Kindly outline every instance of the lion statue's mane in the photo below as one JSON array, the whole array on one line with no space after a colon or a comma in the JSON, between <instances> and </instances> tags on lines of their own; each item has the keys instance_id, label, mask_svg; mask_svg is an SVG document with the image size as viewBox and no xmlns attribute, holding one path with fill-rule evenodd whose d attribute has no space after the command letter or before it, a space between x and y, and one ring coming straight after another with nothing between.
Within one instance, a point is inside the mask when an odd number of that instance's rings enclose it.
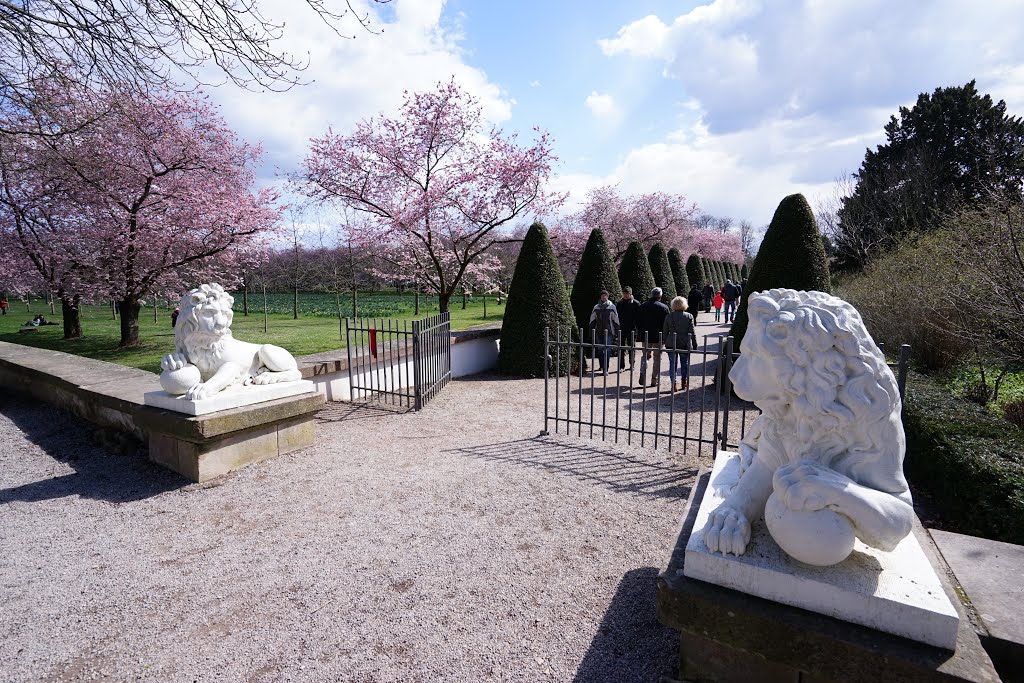
<instances>
[{"instance_id":1,"label":"lion statue's mane","mask_svg":"<svg viewBox=\"0 0 1024 683\"><path fill-rule=\"evenodd\" d=\"M848 303L827 293L774 289L750 296L748 303L749 326L740 353L754 357L773 357L778 373L780 400L754 403L763 410L739 446L744 466L757 457L773 469L806 457L842 474L864 486L911 501L902 466L905 450L905 438L901 421L901 401L895 377L868 332L858 311Z\"/></svg>"},{"instance_id":2,"label":"lion statue's mane","mask_svg":"<svg viewBox=\"0 0 1024 683\"><path fill-rule=\"evenodd\" d=\"M229 326L220 333L215 335L201 333L199 329L198 314L203 308L211 306L216 307L227 313L232 311L234 298L225 291L221 285L215 283L202 285L183 296L179 305L179 315L175 328L175 346L177 351L186 355L200 370L205 380L222 364L223 348L234 339Z\"/></svg>"}]
</instances>

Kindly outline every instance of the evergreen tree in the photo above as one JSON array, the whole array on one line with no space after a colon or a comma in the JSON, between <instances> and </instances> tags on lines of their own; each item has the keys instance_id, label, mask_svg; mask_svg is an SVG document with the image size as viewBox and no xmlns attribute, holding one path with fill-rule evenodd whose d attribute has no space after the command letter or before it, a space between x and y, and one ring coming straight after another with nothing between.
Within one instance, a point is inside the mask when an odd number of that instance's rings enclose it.
<instances>
[{"instance_id":1,"label":"evergreen tree","mask_svg":"<svg viewBox=\"0 0 1024 683\"><path fill-rule=\"evenodd\" d=\"M702 260L700 256L696 254L691 254L686 262L686 272L691 285L695 284L700 290L707 281L703 271Z\"/></svg>"},{"instance_id":2,"label":"evergreen tree","mask_svg":"<svg viewBox=\"0 0 1024 683\"><path fill-rule=\"evenodd\" d=\"M741 342L748 323L747 305L748 295L775 288L787 288L799 290L831 292L831 280L826 257L812 209L802 194L795 194L786 197L780 202L766 233L749 274L749 281L730 332L735 338L736 349Z\"/></svg>"},{"instance_id":3,"label":"evergreen tree","mask_svg":"<svg viewBox=\"0 0 1024 683\"><path fill-rule=\"evenodd\" d=\"M579 264L572 288L571 303L577 327L589 329L589 319L594 306L599 302L601 289L606 289L609 293L609 299L614 302L618 301L622 295L614 260L610 252L604 236L600 229L594 229L590 234Z\"/></svg>"},{"instance_id":4,"label":"evergreen tree","mask_svg":"<svg viewBox=\"0 0 1024 683\"><path fill-rule=\"evenodd\" d=\"M749 267L745 262L741 268L740 275L741 273L741 279L747 279L749 276Z\"/></svg>"},{"instance_id":5,"label":"evergreen tree","mask_svg":"<svg viewBox=\"0 0 1024 683\"><path fill-rule=\"evenodd\" d=\"M672 271L677 294L683 296L687 294L690 288L690 284L685 266L681 256L681 252L676 248L671 248L668 253L669 264Z\"/></svg>"},{"instance_id":6,"label":"evergreen tree","mask_svg":"<svg viewBox=\"0 0 1024 683\"><path fill-rule=\"evenodd\" d=\"M659 243L655 243L651 248L648 254L648 260L656 286L660 287L663 291L663 301L668 302L677 295L677 292L673 275L665 248Z\"/></svg>"},{"instance_id":7,"label":"evergreen tree","mask_svg":"<svg viewBox=\"0 0 1024 683\"><path fill-rule=\"evenodd\" d=\"M538 222L532 225L525 236L512 279L501 331L501 348L498 360L498 371L504 374L532 377L542 376L544 372L544 328L549 328L552 339L557 328L562 330L563 338L575 324L568 291L544 225ZM569 354L562 354L562 366L559 372L568 372L570 365Z\"/></svg>"},{"instance_id":8,"label":"evergreen tree","mask_svg":"<svg viewBox=\"0 0 1024 683\"><path fill-rule=\"evenodd\" d=\"M621 286L631 286L635 296L642 301L648 298L650 292L656 285L648 260L641 242L634 241L629 243L619 267L619 281Z\"/></svg>"}]
</instances>

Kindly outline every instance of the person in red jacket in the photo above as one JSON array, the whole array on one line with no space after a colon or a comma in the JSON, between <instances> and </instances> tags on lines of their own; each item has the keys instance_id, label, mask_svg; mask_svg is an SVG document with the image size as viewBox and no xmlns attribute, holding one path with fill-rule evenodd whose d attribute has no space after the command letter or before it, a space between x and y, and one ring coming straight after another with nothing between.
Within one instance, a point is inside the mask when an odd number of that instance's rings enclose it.
<instances>
[{"instance_id":1,"label":"person in red jacket","mask_svg":"<svg viewBox=\"0 0 1024 683\"><path fill-rule=\"evenodd\" d=\"M724 304L724 299L720 290L715 293L713 300L713 305L715 309L715 321L720 322L721 311Z\"/></svg>"}]
</instances>

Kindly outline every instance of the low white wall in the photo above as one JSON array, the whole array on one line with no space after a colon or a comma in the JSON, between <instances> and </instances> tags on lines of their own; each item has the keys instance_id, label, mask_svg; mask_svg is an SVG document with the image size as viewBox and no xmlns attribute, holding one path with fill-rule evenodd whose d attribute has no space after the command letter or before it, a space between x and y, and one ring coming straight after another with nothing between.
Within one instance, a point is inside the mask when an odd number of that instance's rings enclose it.
<instances>
[{"instance_id":1,"label":"low white wall","mask_svg":"<svg viewBox=\"0 0 1024 683\"><path fill-rule=\"evenodd\" d=\"M497 336L489 336L454 343L451 347L451 369L453 378L458 378L490 370L496 367L499 347ZM357 386L387 389L407 387L413 383L413 368L410 360L389 368L383 365L374 372L364 372L359 374L356 380ZM352 396L348 370L337 372L320 374L307 377L314 383L317 391L325 396L328 401L350 401Z\"/></svg>"}]
</instances>

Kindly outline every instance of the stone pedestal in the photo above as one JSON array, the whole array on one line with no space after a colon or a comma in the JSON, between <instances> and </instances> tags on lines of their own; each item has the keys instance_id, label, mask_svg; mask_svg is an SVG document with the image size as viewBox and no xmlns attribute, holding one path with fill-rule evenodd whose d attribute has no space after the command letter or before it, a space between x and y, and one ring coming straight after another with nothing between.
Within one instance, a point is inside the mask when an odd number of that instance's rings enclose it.
<instances>
[{"instance_id":1,"label":"stone pedestal","mask_svg":"<svg viewBox=\"0 0 1024 683\"><path fill-rule=\"evenodd\" d=\"M278 399L203 415L192 416L179 412L147 406L140 408L136 415L136 422L148 434L150 459L197 482L206 481L242 467L314 444L316 412L325 404L321 394L307 393L300 396Z\"/></svg>"},{"instance_id":2,"label":"stone pedestal","mask_svg":"<svg viewBox=\"0 0 1024 683\"><path fill-rule=\"evenodd\" d=\"M144 397L145 405L174 411L196 416L262 403L276 399L313 393L316 389L313 382L306 380L299 380L268 385L232 386L209 398L196 401L187 400L184 396L173 396L164 391L147 392Z\"/></svg>"},{"instance_id":3,"label":"stone pedestal","mask_svg":"<svg viewBox=\"0 0 1024 683\"><path fill-rule=\"evenodd\" d=\"M955 650L951 651L731 589L686 576L687 550L711 474L704 470L692 490L679 535L668 565L658 578L658 620L681 632L679 679L698 681L851 681L967 681L996 683L999 679L949 579L948 568L941 561L924 529L917 524L913 532L924 556L939 577L941 588L958 613Z\"/></svg>"}]
</instances>

